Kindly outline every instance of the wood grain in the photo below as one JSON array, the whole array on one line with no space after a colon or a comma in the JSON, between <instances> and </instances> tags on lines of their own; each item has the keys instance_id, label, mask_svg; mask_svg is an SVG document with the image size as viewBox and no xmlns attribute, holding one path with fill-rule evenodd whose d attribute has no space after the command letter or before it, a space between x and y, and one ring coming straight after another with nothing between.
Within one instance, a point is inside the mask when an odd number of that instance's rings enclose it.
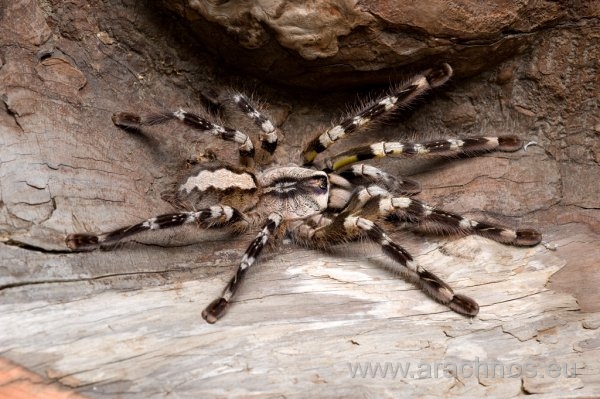
<instances>
[{"instance_id":1,"label":"wood grain","mask_svg":"<svg viewBox=\"0 0 600 399\"><path fill-rule=\"evenodd\" d=\"M597 71L586 52L567 57L588 32L562 27L538 38L535 49L481 76L453 82L417 107L415 115L368 134L371 141L400 136L426 138L448 135L491 135L507 131L539 142L525 152L432 162L382 161L379 165L389 171L419 179L424 187L420 198L449 210L518 227L539 227L550 247L511 248L477 237L422 237L400 231L392 233L426 267L481 304L480 315L467 319L428 299L419 290L385 270L386 259L372 244L356 243L323 253L285 243L267 253L249 274L228 314L214 326L201 320L200 311L221 291L255 232L238 237L192 230L144 236L113 251L70 253L63 242L67 233L110 229L174 210L161 196L184 163L210 151L234 162L237 149L172 124L131 135L111 125L111 113L181 107L202 109L201 93L214 86L254 86L269 99L274 119L283 124L285 141L277 155L285 161L299 159L301 144L356 98L354 93L311 93L247 80L226 69L201 48L178 21L148 3L47 2L42 10L37 2L25 0L5 6L0 25L0 356L25 373L34 373L63 390L91 397L159 398L166 397L362 397L433 396L502 397L541 393L545 397L594 397L600 395L598 257L600 215L597 195L597 101L598 81L588 82L575 71ZM473 364L476 360L485 365L535 365L536 376L442 374L445 365ZM351 376L357 361L411 365L412 377ZM570 93L557 92L563 83L560 72L546 69L550 58L569 70ZM576 368L575 376L550 378L547 368L554 362ZM415 374L421 365L439 370L437 377ZM365 137L351 137L339 150L363 141ZM471 117L466 133L455 124Z\"/></svg>"}]
</instances>

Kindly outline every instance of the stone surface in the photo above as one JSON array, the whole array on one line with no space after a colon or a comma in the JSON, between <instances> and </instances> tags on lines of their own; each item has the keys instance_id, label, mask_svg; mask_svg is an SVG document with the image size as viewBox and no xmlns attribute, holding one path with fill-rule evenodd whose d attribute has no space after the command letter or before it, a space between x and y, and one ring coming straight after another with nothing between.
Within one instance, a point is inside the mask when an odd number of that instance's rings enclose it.
<instances>
[{"instance_id":1,"label":"stone surface","mask_svg":"<svg viewBox=\"0 0 600 399\"><path fill-rule=\"evenodd\" d=\"M291 396L474 396L502 397L539 393L549 397L592 397L600 395L598 329L598 252L600 232L597 173L600 148L598 11L592 1L578 4L510 2L491 13L482 13L477 2L450 3L471 22L467 33L451 17L425 30L425 14L407 8L398 16L373 1L367 17L345 2L350 17L319 45L323 55L307 61L298 51L315 51L309 42L290 42L284 53L302 67L302 75L282 58L281 68L265 69L271 80L255 80L230 59L265 65L264 48L282 48L265 21L256 27L255 49L233 50L235 35L212 39L223 53L217 58L181 21L150 2L20 1L4 6L0 19L0 353L7 359L89 397L273 397L284 391ZM457 67L457 77L415 106L414 111L368 133L370 141L392 138L423 139L449 136L512 133L539 143L524 152L431 162L382 159L380 167L421 180L424 189L419 198L454 211L515 226L540 228L548 245L529 249L510 248L479 238L435 238L393 233L418 261L479 301L483 311L470 321L425 298L416 288L384 270L386 260L376 248L360 243L325 254L284 244L278 253L269 252L250 274L226 318L212 326L201 321L200 311L221 290L254 232L236 238L193 230L142 238L117 250L72 255L64 245L64 235L76 231L102 231L174 210L160 197L184 162L212 150L225 160L236 161L236 149L172 123L141 134L129 134L111 125L113 111L156 111L176 108L203 109L203 94L214 88L237 87L263 98L286 135L278 155L287 162L298 159L304 141L359 102L356 97L387 90L380 86L331 90L333 86L395 81L387 69L414 62L393 58L413 47L397 39L407 22L410 18L410 39L444 36L433 52L420 51L414 69L447 59ZM356 361L441 365L437 377L350 377ZM391 63L383 56L379 65L358 58L360 26L392 25L380 39L388 40ZM476 362L533 365L538 374L512 378L482 373L476 376L452 371L451 364ZM331 77L324 93L304 89L313 71L343 64L339 77ZM555 361L576 369L575 377L540 378ZM337 151L364 142L364 137L354 136L339 145ZM302 2L287 2L281 13L297 12ZM352 63L336 59L354 48ZM217 20L206 25L212 30L221 29ZM287 72L286 86L273 83L281 78Z\"/></svg>"}]
</instances>

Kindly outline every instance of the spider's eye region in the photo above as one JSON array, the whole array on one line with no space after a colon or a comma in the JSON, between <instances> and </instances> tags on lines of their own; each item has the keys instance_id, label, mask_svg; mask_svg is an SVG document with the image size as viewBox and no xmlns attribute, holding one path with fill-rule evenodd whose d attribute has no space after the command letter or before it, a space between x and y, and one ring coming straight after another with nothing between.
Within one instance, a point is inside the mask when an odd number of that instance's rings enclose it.
<instances>
[{"instance_id":1,"label":"spider's eye region","mask_svg":"<svg viewBox=\"0 0 600 399\"><path fill-rule=\"evenodd\" d=\"M303 179L281 179L273 183L272 187L275 192L284 194L285 193L290 194L296 192L324 194L328 191L329 183L326 175L319 175Z\"/></svg>"},{"instance_id":2,"label":"spider's eye region","mask_svg":"<svg viewBox=\"0 0 600 399\"><path fill-rule=\"evenodd\" d=\"M298 181L294 180L283 180L276 182L273 186L275 190L276 191L282 193L289 193L294 191L297 190Z\"/></svg>"},{"instance_id":3,"label":"spider's eye region","mask_svg":"<svg viewBox=\"0 0 600 399\"><path fill-rule=\"evenodd\" d=\"M314 187L315 191L321 193L327 192L329 184L328 182L328 178L325 176L317 176L310 179L309 184L313 187Z\"/></svg>"}]
</instances>

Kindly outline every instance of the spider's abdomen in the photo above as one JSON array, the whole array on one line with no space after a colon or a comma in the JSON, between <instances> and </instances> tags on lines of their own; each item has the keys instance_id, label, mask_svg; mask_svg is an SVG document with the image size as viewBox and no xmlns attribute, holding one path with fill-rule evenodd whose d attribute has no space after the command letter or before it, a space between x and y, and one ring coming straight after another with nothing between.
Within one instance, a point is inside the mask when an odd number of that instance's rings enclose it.
<instances>
[{"instance_id":1,"label":"spider's abdomen","mask_svg":"<svg viewBox=\"0 0 600 399\"><path fill-rule=\"evenodd\" d=\"M256 196L258 192L258 186L254 175L250 172L216 163L201 165L193 169L178 182L176 196L177 202L193 209L197 209L215 204L227 205L243 211L253 207L256 203Z\"/></svg>"},{"instance_id":2,"label":"spider's abdomen","mask_svg":"<svg viewBox=\"0 0 600 399\"><path fill-rule=\"evenodd\" d=\"M268 170L258 177L258 182L262 190L260 206L268 212L277 212L282 215L284 219L301 219L324 211L327 207L329 195L329 179L325 172L294 166L288 167L276 167Z\"/></svg>"}]
</instances>

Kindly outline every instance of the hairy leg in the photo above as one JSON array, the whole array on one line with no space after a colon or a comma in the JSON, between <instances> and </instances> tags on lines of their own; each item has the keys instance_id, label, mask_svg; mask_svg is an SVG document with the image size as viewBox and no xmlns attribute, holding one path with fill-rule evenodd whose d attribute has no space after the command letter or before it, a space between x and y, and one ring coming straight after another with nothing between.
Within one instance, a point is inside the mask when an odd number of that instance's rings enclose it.
<instances>
[{"instance_id":1,"label":"hairy leg","mask_svg":"<svg viewBox=\"0 0 600 399\"><path fill-rule=\"evenodd\" d=\"M231 299L239 287L244 277L247 270L253 265L271 236L272 236L282 221L282 216L277 213L271 213L266 222L261 230L246 250L235 274L225 287L220 297L216 299L203 310L202 317L209 323L214 323L224 315L230 303Z\"/></svg>"},{"instance_id":2,"label":"hairy leg","mask_svg":"<svg viewBox=\"0 0 600 399\"><path fill-rule=\"evenodd\" d=\"M366 235L370 240L378 244L384 253L394 261L393 271L397 272L403 276L409 281L420 287L422 291L435 300L447 306L455 312L468 316L475 316L479 310L479 306L472 298L459 294L455 294L451 287L438 277L417 264L409 253L392 239L383 229L371 220L345 212L342 212L326 225L314 228L307 224L299 225L295 230L297 241L307 242L317 247L326 248L334 244Z\"/></svg>"},{"instance_id":3,"label":"hairy leg","mask_svg":"<svg viewBox=\"0 0 600 399\"><path fill-rule=\"evenodd\" d=\"M328 169L335 171L357 162L366 160L391 156L416 157L447 157L463 155L474 156L494 151L509 152L517 151L523 147L523 141L514 135L493 137L477 137L442 140L437 140L421 143L397 142L380 142L373 144L354 148L326 160L325 163Z\"/></svg>"},{"instance_id":4,"label":"hairy leg","mask_svg":"<svg viewBox=\"0 0 600 399\"><path fill-rule=\"evenodd\" d=\"M322 152L339 140L356 131L360 128L366 127L376 122L384 119L398 110L406 107L419 97L428 91L445 83L452 76L452 68L447 64L443 64L442 66L428 70L414 77L405 84L392 91L391 93L375 101L352 116L348 117L337 125L316 137L309 143L304 151L304 163L307 165L312 163L318 154Z\"/></svg>"},{"instance_id":5,"label":"hairy leg","mask_svg":"<svg viewBox=\"0 0 600 399\"><path fill-rule=\"evenodd\" d=\"M202 209L194 212L182 212L162 215L148 219L142 222L133 225L122 227L113 231L99 234L81 233L69 234L66 238L66 244L71 250L80 251L88 251L97 249L103 247L109 247L128 237L145 231L156 230L178 227L186 224L195 223L205 228L218 227L234 226L238 229L242 230L247 227L248 223L242 213L232 207L216 205L209 208Z\"/></svg>"},{"instance_id":6,"label":"hairy leg","mask_svg":"<svg viewBox=\"0 0 600 399\"><path fill-rule=\"evenodd\" d=\"M114 124L126 130L137 130L141 126L148 126L160 124L173 120L177 120L194 129L217 136L224 140L239 143L239 149L240 163L244 166L253 166L254 162L255 151L254 146L250 138L244 133L237 130L215 124L198 115L180 109L176 111L142 116L132 113L123 112L115 113L112 118Z\"/></svg>"},{"instance_id":7,"label":"hairy leg","mask_svg":"<svg viewBox=\"0 0 600 399\"><path fill-rule=\"evenodd\" d=\"M388 191L395 193L401 193L405 195L413 195L418 193L421 191L419 182L413 180L394 176L373 166L365 164L355 164L339 172L335 173L355 185L361 185L382 184Z\"/></svg>"}]
</instances>

